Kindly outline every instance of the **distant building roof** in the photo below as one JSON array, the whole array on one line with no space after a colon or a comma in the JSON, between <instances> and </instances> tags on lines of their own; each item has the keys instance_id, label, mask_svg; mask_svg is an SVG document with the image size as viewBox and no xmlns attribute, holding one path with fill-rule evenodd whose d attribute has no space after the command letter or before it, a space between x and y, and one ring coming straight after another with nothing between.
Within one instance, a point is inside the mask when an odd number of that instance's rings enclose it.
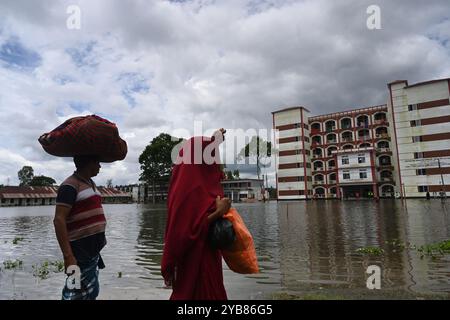
<instances>
[{"instance_id":1,"label":"distant building roof","mask_svg":"<svg viewBox=\"0 0 450 320\"><path fill-rule=\"evenodd\" d=\"M430 84L443 81L450 81L450 78L445 78L441 79L438 79L432 80L416 83L411 85L407 85L406 88L409 88L418 86L423 85Z\"/></svg>"},{"instance_id":2,"label":"distant building roof","mask_svg":"<svg viewBox=\"0 0 450 320\"><path fill-rule=\"evenodd\" d=\"M6 187L0 188L0 198L6 199L17 198L54 198L57 196L58 186L44 187L18 186L8 186ZM114 188L98 187L102 197L130 197L129 193L118 190Z\"/></svg>"},{"instance_id":3,"label":"distant building roof","mask_svg":"<svg viewBox=\"0 0 450 320\"><path fill-rule=\"evenodd\" d=\"M304 109L308 112L311 112L308 109L302 106L296 106L294 107L290 107L275 111L272 112L272 114L288 111L293 110L300 109Z\"/></svg>"}]
</instances>

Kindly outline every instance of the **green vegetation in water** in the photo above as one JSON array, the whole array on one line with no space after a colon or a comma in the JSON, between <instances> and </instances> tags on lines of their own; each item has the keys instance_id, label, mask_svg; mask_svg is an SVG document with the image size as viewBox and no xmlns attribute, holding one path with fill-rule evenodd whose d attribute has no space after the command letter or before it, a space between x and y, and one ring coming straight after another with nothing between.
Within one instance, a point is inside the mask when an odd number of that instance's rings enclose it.
<instances>
[{"instance_id":1,"label":"green vegetation in water","mask_svg":"<svg viewBox=\"0 0 450 320\"><path fill-rule=\"evenodd\" d=\"M63 261L45 261L39 265L34 265L32 266L33 272L33 276L42 279L47 279L51 271L55 273L59 273L64 271L65 270L64 263Z\"/></svg>"},{"instance_id":2,"label":"green vegetation in water","mask_svg":"<svg viewBox=\"0 0 450 320\"><path fill-rule=\"evenodd\" d=\"M384 242L388 247L389 245L390 250L395 253L396 252L402 252L405 248L414 249L412 250L416 249L416 246L412 246L408 244L399 242L399 240L397 239L393 239L393 240Z\"/></svg>"},{"instance_id":3,"label":"green vegetation in water","mask_svg":"<svg viewBox=\"0 0 450 320\"><path fill-rule=\"evenodd\" d=\"M11 242L15 245L18 244L19 241L23 241L25 239L22 237L15 237L13 241Z\"/></svg>"},{"instance_id":4,"label":"green vegetation in water","mask_svg":"<svg viewBox=\"0 0 450 320\"><path fill-rule=\"evenodd\" d=\"M370 255L380 255L384 253L384 250L381 248L376 247L372 247L368 246L370 247L365 247L357 249L357 253L365 254Z\"/></svg>"},{"instance_id":5,"label":"green vegetation in water","mask_svg":"<svg viewBox=\"0 0 450 320\"><path fill-rule=\"evenodd\" d=\"M421 258L423 258L426 254L426 256L430 256L434 259L436 255L442 255L449 254L450 252L450 240L446 240L444 241L427 245L420 246L417 250L421 253Z\"/></svg>"},{"instance_id":6,"label":"green vegetation in water","mask_svg":"<svg viewBox=\"0 0 450 320\"><path fill-rule=\"evenodd\" d=\"M22 267L23 263L23 261L21 260L17 260L18 259L14 260L7 260L3 262L3 263L5 270L15 269L18 268Z\"/></svg>"}]
</instances>

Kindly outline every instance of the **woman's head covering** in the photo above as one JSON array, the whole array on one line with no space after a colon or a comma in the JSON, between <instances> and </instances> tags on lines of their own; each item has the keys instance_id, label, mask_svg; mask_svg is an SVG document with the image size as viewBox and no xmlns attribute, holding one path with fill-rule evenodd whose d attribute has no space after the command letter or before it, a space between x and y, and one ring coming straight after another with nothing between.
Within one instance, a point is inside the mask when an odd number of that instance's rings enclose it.
<instances>
[{"instance_id":1,"label":"woman's head covering","mask_svg":"<svg viewBox=\"0 0 450 320\"><path fill-rule=\"evenodd\" d=\"M223 190L220 182L223 177L219 162L218 146L222 141L221 137L208 138L199 136L185 141L179 152L176 164L173 166L168 197L168 212L164 243L164 252L161 267L163 276L167 281L173 274L174 268L183 258L186 253L190 250L190 259L195 259L196 252L201 252L205 243L208 230L208 223L207 216L215 210L215 201L218 196L223 197Z\"/></svg>"}]
</instances>

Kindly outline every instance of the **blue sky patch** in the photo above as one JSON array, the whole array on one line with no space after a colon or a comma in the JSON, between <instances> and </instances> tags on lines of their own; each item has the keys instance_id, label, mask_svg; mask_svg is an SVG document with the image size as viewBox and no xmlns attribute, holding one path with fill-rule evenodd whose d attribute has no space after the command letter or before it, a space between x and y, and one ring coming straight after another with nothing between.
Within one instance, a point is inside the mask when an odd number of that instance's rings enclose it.
<instances>
[{"instance_id":1,"label":"blue sky patch","mask_svg":"<svg viewBox=\"0 0 450 320\"><path fill-rule=\"evenodd\" d=\"M133 107L136 105L136 100L135 102L134 94L139 93L143 94L148 93L150 89L150 85L148 83L146 78L142 74L133 72L123 73L119 76L118 81L122 83L122 89L121 93L123 97L127 100L128 104Z\"/></svg>"},{"instance_id":2,"label":"blue sky patch","mask_svg":"<svg viewBox=\"0 0 450 320\"><path fill-rule=\"evenodd\" d=\"M16 38L11 38L0 46L0 60L5 68L16 70L25 71L32 71L41 65L42 59L40 55L36 52L32 50L27 48Z\"/></svg>"},{"instance_id":3,"label":"blue sky patch","mask_svg":"<svg viewBox=\"0 0 450 320\"><path fill-rule=\"evenodd\" d=\"M66 53L68 53L72 59L75 65L79 68L87 66L93 68L97 67L99 63L96 59L93 50L96 44L96 41L91 41L86 44L78 48L70 48L66 49Z\"/></svg>"}]
</instances>

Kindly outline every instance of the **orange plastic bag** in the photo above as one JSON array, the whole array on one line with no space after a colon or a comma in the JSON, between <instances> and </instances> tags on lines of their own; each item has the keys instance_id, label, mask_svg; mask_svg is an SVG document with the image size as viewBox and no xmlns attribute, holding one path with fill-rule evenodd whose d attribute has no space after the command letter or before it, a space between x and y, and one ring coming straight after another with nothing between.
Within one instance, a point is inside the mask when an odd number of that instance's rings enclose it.
<instances>
[{"instance_id":1,"label":"orange plastic bag","mask_svg":"<svg viewBox=\"0 0 450 320\"><path fill-rule=\"evenodd\" d=\"M223 217L231 221L235 231L236 239L230 248L222 251L223 258L230 269L236 273L249 274L258 273L259 271L256 253L252 236L243 221L241 217L235 209L231 208Z\"/></svg>"}]
</instances>

